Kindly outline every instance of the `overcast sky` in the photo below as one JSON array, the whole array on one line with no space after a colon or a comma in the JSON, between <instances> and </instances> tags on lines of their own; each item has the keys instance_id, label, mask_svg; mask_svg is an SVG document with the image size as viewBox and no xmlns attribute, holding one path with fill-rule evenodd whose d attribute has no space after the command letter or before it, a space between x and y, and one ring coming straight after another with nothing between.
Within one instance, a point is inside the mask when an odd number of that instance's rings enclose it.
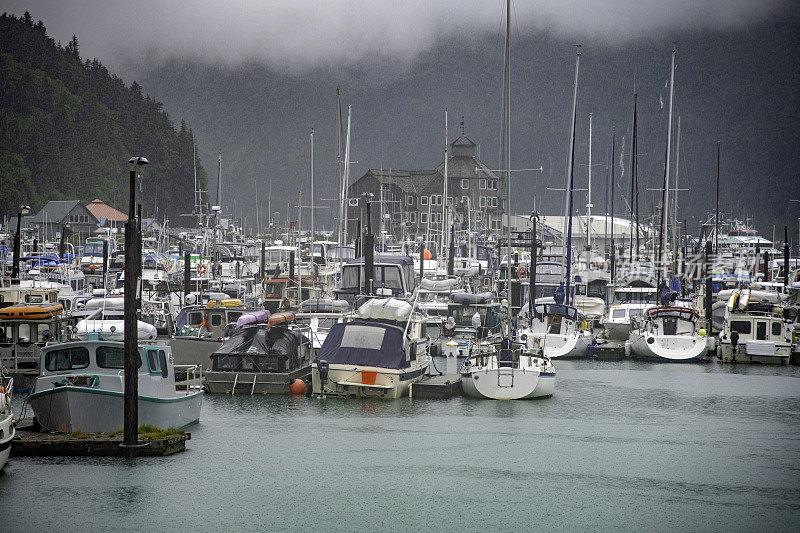
<instances>
[{"instance_id":1,"label":"overcast sky","mask_svg":"<svg viewBox=\"0 0 800 533\"><path fill-rule=\"evenodd\" d=\"M76 33L83 57L96 57L111 67L145 56L154 61L174 55L234 63L253 59L275 66L313 67L330 62L355 63L373 58L410 60L441 38L460 35L502 34L505 0L288 0L284 1L210 0L0 0L0 10L20 15L28 9L36 20L43 20L50 35L64 44ZM531 0L512 3L512 30L520 35L536 31L551 31L575 38L599 37L618 42L676 29L695 28L722 29L739 27L797 7L792 0Z\"/></svg>"}]
</instances>

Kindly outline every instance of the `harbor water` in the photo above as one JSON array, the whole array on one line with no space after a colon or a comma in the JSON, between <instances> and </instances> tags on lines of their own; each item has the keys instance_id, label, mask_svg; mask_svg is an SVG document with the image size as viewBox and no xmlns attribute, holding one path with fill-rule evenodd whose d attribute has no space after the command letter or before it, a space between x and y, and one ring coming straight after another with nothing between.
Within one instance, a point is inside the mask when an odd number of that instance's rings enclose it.
<instances>
[{"instance_id":1,"label":"harbor water","mask_svg":"<svg viewBox=\"0 0 800 533\"><path fill-rule=\"evenodd\" d=\"M563 531L587 530L668 531L795 531L800 517L800 368L732 365L715 363L674 365L631 362L559 361L555 397L541 401L422 400L404 399L395 401L321 400L295 396L206 396L200 424L192 428L186 452L168 457L130 460L103 458L12 458L0 480L0 515L12 531L167 531L211 530L246 531Z\"/></svg>"}]
</instances>

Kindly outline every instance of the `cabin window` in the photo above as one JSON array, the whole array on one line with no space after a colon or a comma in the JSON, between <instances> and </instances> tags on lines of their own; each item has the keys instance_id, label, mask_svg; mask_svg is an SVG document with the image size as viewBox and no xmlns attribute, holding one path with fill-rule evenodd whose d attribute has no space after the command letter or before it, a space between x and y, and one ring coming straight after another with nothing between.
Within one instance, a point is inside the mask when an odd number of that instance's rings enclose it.
<instances>
[{"instance_id":1,"label":"cabin window","mask_svg":"<svg viewBox=\"0 0 800 533\"><path fill-rule=\"evenodd\" d=\"M18 327L18 331L17 342L21 344L31 343L31 331L30 324L24 323L20 323Z\"/></svg>"},{"instance_id":2,"label":"cabin window","mask_svg":"<svg viewBox=\"0 0 800 533\"><path fill-rule=\"evenodd\" d=\"M202 314L203 313L199 312L188 313L187 323L192 326L201 324L203 321Z\"/></svg>"},{"instance_id":3,"label":"cabin window","mask_svg":"<svg viewBox=\"0 0 800 533\"><path fill-rule=\"evenodd\" d=\"M775 336L780 336L782 331L781 323L779 322L773 322L772 325L772 335Z\"/></svg>"},{"instance_id":4,"label":"cabin window","mask_svg":"<svg viewBox=\"0 0 800 533\"><path fill-rule=\"evenodd\" d=\"M638 316L642 315L643 309L633 308L629 310L629 315L632 317Z\"/></svg>"},{"instance_id":5,"label":"cabin window","mask_svg":"<svg viewBox=\"0 0 800 533\"><path fill-rule=\"evenodd\" d=\"M40 324L38 327L38 334L37 338L39 343L44 343L53 340L49 325L47 324Z\"/></svg>"},{"instance_id":6,"label":"cabin window","mask_svg":"<svg viewBox=\"0 0 800 533\"><path fill-rule=\"evenodd\" d=\"M222 323L222 316L219 314L212 314L211 317L211 325L214 326L220 326Z\"/></svg>"},{"instance_id":7,"label":"cabin window","mask_svg":"<svg viewBox=\"0 0 800 533\"><path fill-rule=\"evenodd\" d=\"M99 346L96 350L96 360L98 367L110 369L124 369L125 353L124 348L111 346ZM142 364L141 358L139 357L137 351L137 368L140 368Z\"/></svg>"},{"instance_id":8,"label":"cabin window","mask_svg":"<svg viewBox=\"0 0 800 533\"><path fill-rule=\"evenodd\" d=\"M625 318L625 309L617 309L613 310L613 318L618 319Z\"/></svg>"},{"instance_id":9,"label":"cabin window","mask_svg":"<svg viewBox=\"0 0 800 533\"><path fill-rule=\"evenodd\" d=\"M164 350L159 350L158 354L161 367L161 374L164 378L168 377L168 369L166 357L166 354Z\"/></svg>"},{"instance_id":10,"label":"cabin window","mask_svg":"<svg viewBox=\"0 0 800 533\"><path fill-rule=\"evenodd\" d=\"M155 375L161 373L158 356L158 350L152 349L147 349L146 353L149 371L151 375Z\"/></svg>"},{"instance_id":11,"label":"cabin window","mask_svg":"<svg viewBox=\"0 0 800 533\"><path fill-rule=\"evenodd\" d=\"M341 288L352 288L360 286L359 280L359 276L360 268L357 266L347 266L343 268Z\"/></svg>"},{"instance_id":12,"label":"cabin window","mask_svg":"<svg viewBox=\"0 0 800 533\"><path fill-rule=\"evenodd\" d=\"M25 299L26 303L41 303L45 300L44 299L42 295L33 295L29 294L25 296Z\"/></svg>"},{"instance_id":13,"label":"cabin window","mask_svg":"<svg viewBox=\"0 0 800 533\"><path fill-rule=\"evenodd\" d=\"M730 321L730 328L731 332L736 332L740 334L747 335L751 334L751 323L748 321Z\"/></svg>"},{"instance_id":14,"label":"cabin window","mask_svg":"<svg viewBox=\"0 0 800 533\"><path fill-rule=\"evenodd\" d=\"M9 325L2 325L0 328L0 344L11 344L13 340L13 326Z\"/></svg>"},{"instance_id":15,"label":"cabin window","mask_svg":"<svg viewBox=\"0 0 800 533\"><path fill-rule=\"evenodd\" d=\"M767 322L763 321L758 321L756 325L756 340L766 340L767 334Z\"/></svg>"},{"instance_id":16,"label":"cabin window","mask_svg":"<svg viewBox=\"0 0 800 533\"><path fill-rule=\"evenodd\" d=\"M236 323L243 313L239 312L231 312L229 313L228 314L228 323Z\"/></svg>"},{"instance_id":17,"label":"cabin window","mask_svg":"<svg viewBox=\"0 0 800 533\"><path fill-rule=\"evenodd\" d=\"M48 371L66 371L76 369L85 368L89 366L89 353L87 348L79 346L61 349L48 352L45 358L45 366Z\"/></svg>"}]
</instances>

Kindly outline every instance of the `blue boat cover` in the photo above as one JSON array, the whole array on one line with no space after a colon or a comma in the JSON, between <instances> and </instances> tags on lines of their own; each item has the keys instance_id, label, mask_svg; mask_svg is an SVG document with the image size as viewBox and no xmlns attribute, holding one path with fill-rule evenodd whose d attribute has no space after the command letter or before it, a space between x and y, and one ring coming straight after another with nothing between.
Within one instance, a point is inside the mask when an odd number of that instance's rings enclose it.
<instances>
[{"instance_id":1,"label":"blue boat cover","mask_svg":"<svg viewBox=\"0 0 800 533\"><path fill-rule=\"evenodd\" d=\"M403 329L393 325L374 322L363 322L355 321L346 323L338 323L332 326L318 354L318 358L333 364L348 364L397 369L409 368L410 364L403 349Z\"/></svg>"}]
</instances>

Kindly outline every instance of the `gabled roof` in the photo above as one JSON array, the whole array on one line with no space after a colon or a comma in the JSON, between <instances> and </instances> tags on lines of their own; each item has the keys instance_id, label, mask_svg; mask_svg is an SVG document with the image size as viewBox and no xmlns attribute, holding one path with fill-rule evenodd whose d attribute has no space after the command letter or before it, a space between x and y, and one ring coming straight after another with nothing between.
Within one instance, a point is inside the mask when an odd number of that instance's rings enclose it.
<instances>
[{"instance_id":1,"label":"gabled roof","mask_svg":"<svg viewBox=\"0 0 800 533\"><path fill-rule=\"evenodd\" d=\"M426 191L431 183L442 178L436 170L422 170L418 171L400 170L374 169L367 171L380 183L399 186L404 192L411 193L422 193Z\"/></svg>"},{"instance_id":2,"label":"gabled roof","mask_svg":"<svg viewBox=\"0 0 800 533\"><path fill-rule=\"evenodd\" d=\"M476 145L475 143L465 136L461 135L451 143L451 146L464 146L475 147Z\"/></svg>"},{"instance_id":3,"label":"gabled roof","mask_svg":"<svg viewBox=\"0 0 800 533\"><path fill-rule=\"evenodd\" d=\"M46 213L47 223L59 223L63 221L76 206L81 205L80 201L76 200L70 200L68 201L49 201L31 220L32 223L45 223L45 215Z\"/></svg>"},{"instance_id":4,"label":"gabled roof","mask_svg":"<svg viewBox=\"0 0 800 533\"><path fill-rule=\"evenodd\" d=\"M105 203L99 199L95 199L88 205L85 207L98 219L103 218L110 221L119 222L123 222L127 221L127 215Z\"/></svg>"}]
</instances>

